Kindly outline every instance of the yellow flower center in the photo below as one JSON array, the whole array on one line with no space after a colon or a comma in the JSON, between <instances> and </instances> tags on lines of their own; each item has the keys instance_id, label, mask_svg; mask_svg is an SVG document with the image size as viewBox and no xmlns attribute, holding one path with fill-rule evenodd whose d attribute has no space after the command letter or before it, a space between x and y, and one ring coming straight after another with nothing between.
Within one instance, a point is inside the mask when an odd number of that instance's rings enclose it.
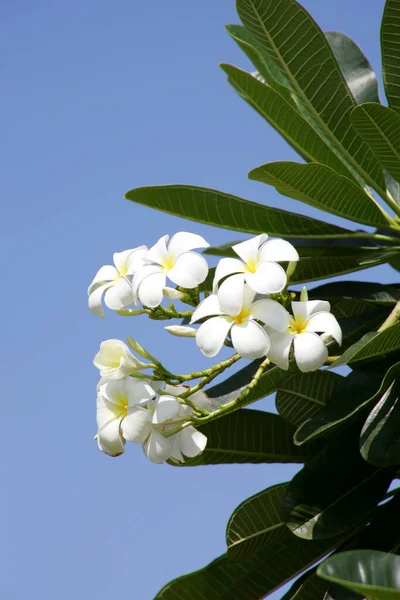
<instances>
[{"instance_id":1,"label":"yellow flower center","mask_svg":"<svg viewBox=\"0 0 400 600\"><path fill-rule=\"evenodd\" d=\"M232 317L235 324L241 324L245 321L247 320L250 315L250 310L249 308L245 308L243 307L240 312L236 316Z\"/></svg>"},{"instance_id":2,"label":"yellow flower center","mask_svg":"<svg viewBox=\"0 0 400 600\"><path fill-rule=\"evenodd\" d=\"M114 412L116 417L121 418L126 417L128 410L128 399L127 395L119 394L113 398L115 405L115 407Z\"/></svg>"},{"instance_id":3,"label":"yellow flower center","mask_svg":"<svg viewBox=\"0 0 400 600\"><path fill-rule=\"evenodd\" d=\"M163 260L162 265L165 269L170 270L174 267L175 262L175 258L173 256L169 255Z\"/></svg>"},{"instance_id":4,"label":"yellow flower center","mask_svg":"<svg viewBox=\"0 0 400 600\"><path fill-rule=\"evenodd\" d=\"M123 276L127 275L128 269L128 265L126 264L124 264L120 266L118 270L121 276Z\"/></svg>"},{"instance_id":5,"label":"yellow flower center","mask_svg":"<svg viewBox=\"0 0 400 600\"><path fill-rule=\"evenodd\" d=\"M251 273L255 273L257 269L258 263L258 262L259 261L251 259L253 260L249 260L246 264L246 270Z\"/></svg>"},{"instance_id":6,"label":"yellow flower center","mask_svg":"<svg viewBox=\"0 0 400 600\"><path fill-rule=\"evenodd\" d=\"M289 321L289 332L295 334L300 334L304 332L308 321L299 316L295 317L295 318L291 317Z\"/></svg>"}]
</instances>

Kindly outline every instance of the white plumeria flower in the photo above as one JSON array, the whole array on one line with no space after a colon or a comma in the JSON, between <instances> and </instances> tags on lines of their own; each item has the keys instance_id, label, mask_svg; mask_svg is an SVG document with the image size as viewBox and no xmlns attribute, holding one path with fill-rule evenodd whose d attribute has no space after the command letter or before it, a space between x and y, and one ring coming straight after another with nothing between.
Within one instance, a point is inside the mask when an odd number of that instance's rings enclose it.
<instances>
[{"instance_id":1,"label":"white plumeria flower","mask_svg":"<svg viewBox=\"0 0 400 600\"><path fill-rule=\"evenodd\" d=\"M287 330L283 332L273 332L269 330L271 345L268 355L271 361L281 368L287 370L289 366L289 355L290 349L293 343L294 355L298 368L303 372L308 372L316 370L324 364L328 356L328 352L325 342L333 338L341 345L342 339L342 332L339 324L334 316L330 312L330 304L326 301L308 301L308 295L304 287L299 301L292 302L293 317L289 315L289 324Z\"/></svg>"},{"instance_id":2,"label":"white plumeria flower","mask_svg":"<svg viewBox=\"0 0 400 600\"><path fill-rule=\"evenodd\" d=\"M243 286L240 302L234 303L226 300L225 296L211 295L201 302L194 312L191 320L191 324L207 317L212 317L199 326L196 337L196 342L203 354L209 357L215 356L220 350L229 332L230 332L233 346L238 354L245 358L259 358L266 355L270 346L270 341L267 332L257 321L261 322L278 331L284 331L288 328L289 315L285 309L277 302L271 299L262 299L253 303L255 292L247 285ZM232 306L241 305L240 311L236 312L232 310Z\"/></svg>"},{"instance_id":3,"label":"white plumeria flower","mask_svg":"<svg viewBox=\"0 0 400 600\"><path fill-rule=\"evenodd\" d=\"M234 258L225 258L221 259L216 269L213 285L213 292L218 294L219 299L223 301L224 305L230 307L230 311L238 313L241 309L241 299L245 282L249 285L251 289L260 294L280 293L285 287L287 279L284 269L277 263L281 261L295 262L299 260L299 256L295 248L287 241L280 239L268 239L268 234L261 234L231 247L241 260ZM225 280L220 284L221 279Z\"/></svg>"},{"instance_id":4,"label":"white plumeria flower","mask_svg":"<svg viewBox=\"0 0 400 600\"><path fill-rule=\"evenodd\" d=\"M104 299L106 306L112 310L119 310L131 304L134 300L131 281L129 280L128 275L134 275L137 270L143 265L143 257L147 251L147 246L141 246L136 248L113 254L114 266L110 265L105 265L98 271L88 289L89 298L88 302L90 310L95 314L104 318L105 314L102 305L102 298L104 293Z\"/></svg>"},{"instance_id":5,"label":"white plumeria flower","mask_svg":"<svg viewBox=\"0 0 400 600\"><path fill-rule=\"evenodd\" d=\"M97 394L97 420L98 432L96 436L100 450L111 456L117 456L123 453L125 440L142 443L145 439L140 436L140 423L147 422L148 414L147 409L137 405L147 401L155 396L155 391L148 380L127 377L121 380L109 380L101 379L98 385Z\"/></svg>"},{"instance_id":6,"label":"white plumeria flower","mask_svg":"<svg viewBox=\"0 0 400 600\"><path fill-rule=\"evenodd\" d=\"M101 343L100 348L93 361L94 365L100 370L101 377L107 379L121 379L137 371L154 366L143 362L133 355L126 344L122 341L117 339L109 339Z\"/></svg>"},{"instance_id":7,"label":"white plumeria flower","mask_svg":"<svg viewBox=\"0 0 400 600\"><path fill-rule=\"evenodd\" d=\"M133 282L133 291L136 304L140 300L146 306L153 308L157 307L163 300L163 292L166 288L167 275L172 282L181 287L191 289L196 287L206 279L208 272L208 263L200 254L190 251L195 248L208 247L209 245L204 238L196 234L185 232L180 232L173 235L167 247L169 236L165 234L147 253L145 259L146 264L141 268Z\"/></svg>"}]
</instances>

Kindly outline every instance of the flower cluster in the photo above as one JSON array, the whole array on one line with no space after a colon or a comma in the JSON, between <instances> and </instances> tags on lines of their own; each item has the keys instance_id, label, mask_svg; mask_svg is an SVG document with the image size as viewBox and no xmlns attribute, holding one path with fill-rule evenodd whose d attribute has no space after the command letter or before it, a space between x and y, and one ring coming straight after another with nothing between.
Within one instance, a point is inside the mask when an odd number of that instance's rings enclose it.
<instances>
[{"instance_id":1,"label":"flower cluster","mask_svg":"<svg viewBox=\"0 0 400 600\"><path fill-rule=\"evenodd\" d=\"M184 457L194 457L205 449L207 437L190 425L168 438L164 435L172 426L190 421L192 408L180 403L178 396L188 390L184 386L165 385L162 395L157 394L161 386L161 382L155 382L145 378L136 379L129 376L139 370L152 366L137 359L122 341L114 339L103 342L93 364L99 369L102 376L97 387L97 421L98 431L96 437L100 449L111 456L117 456L123 453L126 441L142 444L144 452L148 459L156 463L161 463L168 459L184 462ZM198 391L191 395L191 401L201 408L210 409L211 402L204 392Z\"/></svg>"},{"instance_id":2,"label":"flower cluster","mask_svg":"<svg viewBox=\"0 0 400 600\"><path fill-rule=\"evenodd\" d=\"M202 236L180 231L171 237L163 235L153 247L142 246L114 254L114 266L106 265L99 270L88 289L90 310L100 316L104 316L102 299L108 308L130 315L146 314L155 319L190 318L190 325L174 325L165 327L169 333L183 337L194 337L202 353L208 357L215 357L225 345L233 347L239 357L250 359L263 358L283 369L289 369L289 362L292 358L302 372L314 371L324 365L328 356L327 344L334 340L341 345L342 333L336 318L331 314L329 302L309 299L304 287L298 301L292 300L296 294L287 292L288 278L293 272L299 258L297 251L289 242L262 234L232 246L232 256L220 260L215 270L212 284L201 301L199 287L207 278L209 267L204 257L192 250L210 246ZM210 414L211 402L202 390L205 380L194 389L174 385L190 377L174 376L136 342L130 341L132 348L151 362L144 362L132 354L124 342L115 339L103 342L94 362L101 375L97 396L97 438L100 449L113 456L122 454L126 441L142 444L146 456L155 463L171 459L181 462L202 452L206 444L206 437L192 426L198 416ZM181 313L172 302L169 309L162 306L163 298L179 300L195 309ZM138 371L152 369L153 375L146 377ZM212 368L221 373L226 367L220 363ZM167 287L167 278L175 284L176 288ZM143 307L136 309L126 309L132 304ZM288 263L286 272L280 263ZM199 378L201 374L193 374L192 379Z\"/></svg>"}]
</instances>

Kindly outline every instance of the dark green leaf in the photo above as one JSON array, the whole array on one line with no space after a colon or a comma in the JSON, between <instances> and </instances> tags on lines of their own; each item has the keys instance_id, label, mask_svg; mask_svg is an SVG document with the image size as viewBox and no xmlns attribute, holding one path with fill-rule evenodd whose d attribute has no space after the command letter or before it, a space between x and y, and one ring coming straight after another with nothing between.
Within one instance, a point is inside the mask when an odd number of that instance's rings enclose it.
<instances>
[{"instance_id":1,"label":"dark green leaf","mask_svg":"<svg viewBox=\"0 0 400 600\"><path fill-rule=\"evenodd\" d=\"M288 531L285 536L277 541L260 549L257 553L240 562L231 561L226 554L218 558L204 568L188 575L176 579L165 586L153 600L260 600L314 563L336 546L339 540L321 540L312 542L299 539Z\"/></svg>"},{"instance_id":2,"label":"dark green leaf","mask_svg":"<svg viewBox=\"0 0 400 600\"><path fill-rule=\"evenodd\" d=\"M264 463L302 463L310 457L315 450L315 446L311 445L299 448L293 442L294 427L278 415L260 411L245 409L241 409L222 418L211 422L198 428L207 436L207 445L205 451L194 458L188 459L178 466L188 467L215 464L251 463L255 464Z\"/></svg>"},{"instance_id":3,"label":"dark green leaf","mask_svg":"<svg viewBox=\"0 0 400 600\"><path fill-rule=\"evenodd\" d=\"M349 364L353 367L362 361L379 358L400 349L400 322L399 322L379 333L377 331L368 333L344 352L340 358L332 364L332 368L346 364Z\"/></svg>"},{"instance_id":4,"label":"dark green leaf","mask_svg":"<svg viewBox=\"0 0 400 600\"><path fill-rule=\"evenodd\" d=\"M301 425L295 434L295 444L301 444L328 432L333 428L342 425L347 421L353 418L361 411L378 399L400 373L400 362L390 366L384 367L380 365L374 369L367 368L354 371L349 374L339 389L330 397L330 402L313 417Z\"/></svg>"},{"instance_id":5,"label":"dark green leaf","mask_svg":"<svg viewBox=\"0 0 400 600\"><path fill-rule=\"evenodd\" d=\"M360 440L360 451L365 460L374 465L383 467L400 464L400 378L393 382L373 409L367 419L362 430Z\"/></svg>"},{"instance_id":6,"label":"dark green leaf","mask_svg":"<svg viewBox=\"0 0 400 600\"><path fill-rule=\"evenodd\" d=\"M339 535L365 522L386 491L393 477L392 471L379 469L365 462L359 453L358 434L360 429L356 426L343 432L330 441L316 457L307 462L303 468L293 479L289 485L284 504L284 516L290 529L297 535L305 539L321 539Z\"/></svg>"},{"instance_id":7,"label":"dark green leaf","mask_svg":"<svg viewBox=\"0 0 400 600\"><path fill-rule=\"evenodd\" d=\"M329 581L337 583L353 591L377 600L394 600L400 597L400 586L398 576L400 569L400 556L372 550L354 550L337 554L325 560L318 568L317 572L319 576Z\"/></svg>"},{"instance_id":8,"label":"dark green leaf","mask_svg":"<svg viewBox=\"0 0 400 600\"><path fill-rule=\"evenodd\" d=\"M348 230L307 217L258 204L232 195L210 189L184 185L168 185L137 188L128 192L125 196L127 199L149 207L191 220L229 229L251 233L267 233L273 235L284 236L303 237L347 234Z\"/></svg>"},{"instance_id":9,"label":"dark green leaf","mask_svg":"<svg viewBox=\"0 0 400 600\"><path fill-rule=\"evenodd\" d=\"M324 371L317 371L310 373L298 373L287 379L282 382L276 395L275 401L278 412L281 416L291 423L298 426L318 412L327 402L337 388L343 383L344 379L341 375L326 370Z\"/></svg>"},{"instance_id":10,"label":"dark green leaf","mask_svg":"<svg viewBox=\"0 0 400 600\"><path fill-rule=\"evenodd\" d=\"M325 35L329 43L348 86L357 105L366 102L379 102L379 96L377 79L371 65L365 56L362 51L352 39L343 33L339 32L326 32Z\"/></svg>"},{"instance_id":11,"label":"dark green leaf","mask_svg":"<svg viewBox=\"0 0 400 600\"><path fill-rule=\"evenodd\" d=\"M359 106L354 109L351 116L352 125L369 146L380 163L397 181L400 181L400 114L391 109L376 103L368 103Z\"/></svg>"},{"instance_id":12,"label":"dark green leaf","mask_svg":"<svg viewBox=\"0 0 400 600\"><path fill-rule=\"evenodd\" d=\"M274 62L289 83L294 93L324 134L336 148L341 146L341 154L345 163L356 171L380 193L384 194L385 188L384 178L379 164L368 148L357 135L350 122L350 113L356 104L345 82L339 66L323 33L303 7L293 0L237 0L237 10L245 27Z\"/></svg>"},{"instance_id":13,"label":"dark green leaf","mask_svg":"<svg viewBox=\"0 0 400 600\"><path fill-rule=\"evenodd\" d=\"M315 161L330 167L339 173L348 177L353 177L349 171L331 148L327 145L323 136L319 134L319 129L310 124L304 116L300 114L296 105L281 93L257 80L254 76L234 66L227 64L221 64L222 68L228 76L230 83L234 83L234 87L247 102L280 133L280 135L307 161Z\"/></svg>"},{"instance_id":14,"label":"dark green leaf","mask_svg":"<svg viewBox=\"0 0 400 600\"><path fill-rule=\"evenodd\" d=\"M331 299L335 298L360 299L391 305L396 303L400 298L400 286L398 283L388 284L384 284L376 282L350 281L338 281L329 283L316 287L309 291L309 296L315 299Z\"/></svg>"},{"instance_id":15,"label":"dark green leaf","mask_svg":"<svg viewBox=\"0 0 400 600\"><path fill-rule=\"evenodd\" d=\"M258 181L274 186L281 194L306 203L317 208L341 217L360 223L378 226L387 224L387 220L375 200L349 179L340 175L328 167L321 164L312 163L305 165L287 161L280 161L263 165L249 172L249 178Z\"/></svg>"},{"instance_id":16,"label":"dark green leaf","mask_svg":"<svg viewBox=\"0 0 400 600\"><path fill-rule=\"evenodd\" d=\"M243 560L267 544L271 544L287 534L287 529L281 514L283 501L288 485L287 483L281 483L264 490L242 502L232 514L228 522L226 534L226 540L228 548L228 556L233 560Z\"/></svg>"},{"instance_id":17,"label":"dark green leaf","mask_svg":"<svg viewBox=\"0 0 400 600\"><path fill-rule=\"evenodd\" d=\"M316 575L316 568L313 568L302 575L295 581L291 587L281 599L282 600L322 600L325 592L328 586L327 582L326 582Z\"/></svg>"},{"instance_id":18,"label":"dark green leaf","mask_svg":"<svg viewBox=\"0 0 400 600\"><path fill-rule=\"evenodd\" d=\"M400 90L399 86L400 76L400 37L399 33L400 29L400 0L386 0L384 12L381 27L382 68L384 85L387 99L390 107L398 111L400 110Z\"/></svg>"}]
</instances>

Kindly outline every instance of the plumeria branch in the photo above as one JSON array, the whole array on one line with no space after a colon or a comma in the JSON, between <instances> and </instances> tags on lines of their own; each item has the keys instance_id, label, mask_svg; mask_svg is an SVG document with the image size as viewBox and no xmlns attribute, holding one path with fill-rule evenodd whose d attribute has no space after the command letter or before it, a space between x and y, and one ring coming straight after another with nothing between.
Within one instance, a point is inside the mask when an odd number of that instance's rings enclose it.
<instances>
[{"instance_id":1,"label":"plumeria branch","mask_svg":"<svg viewBox=\"0 0 400 600\"><path fill-rule=\"evenodd\" d=\"M398 301L392 311L380 327L379 326L378 332L381 332L387 329L393 325L400 321L400 301Z\"/></svg>"}]
</instances>

